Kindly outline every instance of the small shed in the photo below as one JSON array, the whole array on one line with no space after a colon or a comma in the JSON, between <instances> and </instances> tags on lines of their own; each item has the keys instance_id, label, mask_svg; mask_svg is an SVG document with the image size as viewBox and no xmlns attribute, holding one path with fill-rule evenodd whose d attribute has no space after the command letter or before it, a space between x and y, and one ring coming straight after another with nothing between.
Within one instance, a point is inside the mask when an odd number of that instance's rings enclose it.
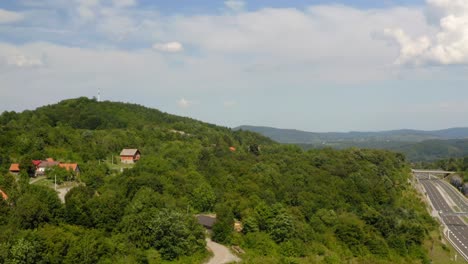
<instances>
[{"instance_id":1,"label":"small shed","mask_svg":"<svg viewBox=\"0 0 468 264\"><path fill-rule=\"evenodd\" d=\"M120 154L120 158L122 163L128 164L132 164L136 162L140 159L141 155L140 151L137 149L123 149Z\"/></svg>"},{"instance_id":2,"label":"small shed","mask_svg":"<svg viewBox=\"0 0 468 264\"><path fill-rule=\"evenodd\" d=\"M15 163L11 164L11 165L9 169L9 171L11 174L18 175L20 171L20 168L18 163Z\"/></svg>"}]
</instances>

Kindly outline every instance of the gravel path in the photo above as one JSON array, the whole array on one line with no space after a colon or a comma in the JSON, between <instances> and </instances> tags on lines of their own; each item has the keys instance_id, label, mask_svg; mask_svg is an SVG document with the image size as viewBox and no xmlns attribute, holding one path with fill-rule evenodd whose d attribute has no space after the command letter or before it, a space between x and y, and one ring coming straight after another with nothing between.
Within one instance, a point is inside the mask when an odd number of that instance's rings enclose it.
<instances>
[{"instance_id":1,"label":"gravel path","mask_svg":"<svg viewBox=\"0 0 468 264\"><path fill-rule=\"evenodd\" d=\"M238 257L231 253L229 249L226 247L222 245L212 241L210 238L206 238L207 245L208 249L212 251L214 255L206 264L224 264L229 263L238 262L242 261Z\"/></svg>"},{"instance_id":2,"label":"gravel path","mask_svg":"<svg viewBox=\"0 0 468 264\"><path fill-rule=\"evenodd\" d=\"M43 179L45 179L48 177L44 176L39 176L35 178L31 178L29 183L32 184Z\"/></svg>"},{"instance_id":3,"label":"gravel path","mask_svg":"<svg viewBox=\"0 0 468 264\"><path fill-rule=\"evenodd\" d=\"M72 188L74 187L69 187L67 188L63 188L57 189L58 195L62 203L65 203L65 197L68 192L71 188Z\"/></svg>"}]
</instances>

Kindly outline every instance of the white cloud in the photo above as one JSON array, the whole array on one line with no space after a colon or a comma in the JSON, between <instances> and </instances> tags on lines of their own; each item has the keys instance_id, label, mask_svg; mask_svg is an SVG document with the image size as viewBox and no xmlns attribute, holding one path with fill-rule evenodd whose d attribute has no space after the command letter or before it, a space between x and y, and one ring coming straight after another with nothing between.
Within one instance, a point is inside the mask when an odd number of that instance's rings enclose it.
<instances>
[{"instance_id":1,"label":"white cloud","mask_svg":"<svg viewBox=\"0 0 468 264\"><path fill-rule=\"evenodd\" d=\"M125 7L129 7L134 6L138 3L137 2L136 0L113 0L114 7L115 6L120 8Z\"/></svg>"},{"instance_id":2,"label":"white cloud","mask_svg":"<svg viewBox=\"0 0 468 264\"><path fill-rule=\"evenodd\" d=\"M293 8L266 8L251 12L239 12L234 14L183 16L173 17L165 27L163 39L176 39L199 50L203 55L218 59L220 64L237 66L233 71L256 72L259 78L273 75L285 83L295 83L322 80L342 83L352 81L362 82L392 78L397 74L396 66L392 64L397 50L386 42L376 38L376 34L385 28L409 25L412 32L426 32L429 27L424 16L423 11L417 8L399 8L362 10L338 5L320 5L301 10Z\"/></svg>"},{"instance_id":3,"label":"white cloud","mask_svg":"<svg viewBox=\"0 0 468 264\"><path fill-rule=\"evenodd\" d=\"M235 101L226 101L223 103L224 107L229 108L235 107L237 104L237 102Z\"/></svg>"},{"instance_id":4,"label":"white cloud","mask_svg":"<svg viewBox=\"0 0 468 264\"><path fill-rule=\"evenodd\" d=\"M10 11L2 9L0 9L0 24L4 24L9 23L20 21L20 20L24 19L24 16L20 13Z\"/></svg>"},{"instance_id":5,"label":"white cloud","mask_svg":"<svg viewBox=\"0 0 468 264\"><path fill-rule=\"evenodd\" d=\"M40 59L29 57L25 55L21 54L17 54L17 55L9 57L6 62L10 65L15 66L22 68L31 67L36 67L43 66L44 64L44 62Z\"/></svg>"},{"instance_id":6,"label":"white cloud","mask_svg":"<svg viewBox=\"0 0 468 264\"><path fill-rule=\"evenodd\" d=\"M195 103L184 98L181 98L181 99L177 101L177 105L181 108L188 108L192 106Z\"/></svg>"},{"instance_id":7,"label":"white cloud","mask_svg":"<svg viewBox=\"0 0 468 264\"><path fill-rule=\"evenodd\" d=\"M245 2L240 0L228 0L224 2L225 6L234 11L239 11L243 10L245 6Z\"/></svg>"},{"instance_id":8,"label":"white cloud","mask_svg":"<svg viewBox=\"0 0 468 264\"><path fill-rule=\"evenodd\" d=\"M134 21L130 18L125 16L120 16L117 14L111 14L109 13L98 22L97 26L97 30L108 36L112 38L120 39L122 38L135 27Z\"/></svg>"},{"instance_id":9,"label":"white cloud","mask_svg":"<svg viewBox=\"0 0 468 264\"><path fill-rule=\"evenodd\" d=\"M436 14L440 15L438 31L435 35L425 35L416 39L412 39L401 28L393 29L386 29L386 34L395 38L400 46L400 55L396 62L397 63L422 64L427 63L433 63L445 65L454 64L468 64L468 1L464 0L426 0L433 15Z\"/></svg>"},{"instance_id":10,"label":"white cloud","mask_svg":"<svg viewBox=\"0 0 468 264\"><path fill-rule=\"evenodd\" d=\"M384 31L385 35L389 36L394 38L401 47L400 52L399 58L394 62L397 64L405 64L409 62L413 62L416 64L421 64L422 62L419 57L422 54L426 53L430 47L431 43L428 37L424 36L416 40L411 39L402 29L385 29Z\"/></svg>"},{"instance_id":11,"label":"white cloud","mask_svg":"<svg viewBox=\"0 0 468 264\"><path fill-rule=\"evenodd\" d=\"M76 11L79 17L84 20L90 20L95 18L96 16L96 9L98 9L100 5L100 4L99 0L76 0Z\"/></svg>"},{"instance_id":12,"label":"white cloud","mask_svg":"<svg viewBox=\"0 0 468 264\"><path fill-rule=\"evenodd\" d=\"M169 42L167 43L156 43L153 45L153 49L160 51L172 53L175 53L183 51L183 46L181 43L177 42Z\"/></svg>"},{"instance_id":13,"label":"white cloud","mask_svg":"<svg viewBox=\"0 0 468 264\"><path fill-rule=\"evenodd\" d=\"M40 67L45 65L44 58L45 60L45 55L39 51L34 51L22 49L21 47L17 47L13 45L5 45L0 43L0 66L7 66L10 68L27 68Z\"/></svg>"}]
</instances>

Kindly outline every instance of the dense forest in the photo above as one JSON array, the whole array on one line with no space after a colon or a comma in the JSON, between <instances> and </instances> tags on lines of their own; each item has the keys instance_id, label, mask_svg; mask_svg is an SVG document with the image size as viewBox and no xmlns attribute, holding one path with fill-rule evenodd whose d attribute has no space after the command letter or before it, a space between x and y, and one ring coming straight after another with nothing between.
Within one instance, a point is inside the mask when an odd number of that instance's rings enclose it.
<instances>
[{"instance_id":1,"label":"dense forest","mask_svg":"<svg viewBox=\"0 0 468 264\"><path fill-rule=\"evenodd\" d=\"M0 203L0 263L201 263L210 256L205 247L205 232L193 216L198 213L217 213L217 221L213 229L213 240L228 245L238 245L246 252L241 256L245 263L430 263L428 253L422 245L436 225L409 183L409 167L403 155L379 150L362 150L354 148L343 150L326 149L305 151L296 146L282 145L253 132L238 131L164 113L137 105L76 98L22 113L4 112L0 117L0 187L9 197ZM68 191L63 204L52 188L28 183L33 169L31 161L50 157L63 162L78 162L82 171L75 179L82 184ZM119 169L114 159L124 147L140 148L143 158L133 167ZM21 172L17 178L7 172L12 161L20 164ZM237 234L232 227L235 219L241 221L243 230Z\"/></svg>"},{"instance_id":2,"label":"dense forest","mask_svg":"<svg viewBox=\"0 0 468 264\"><path fill-rule=\"evenodd\" d=\"M447 140L426 140L419 142L384 141L373 141L357 142L351 141L329 142L325 144L296 144L305 150L314 149L320 149L329 147L337 149L344 149L354 147L372 149L383 149L404 154L408 161L413 162L434 162L448 157L455 158L459 158L468 155L468 139L451 139Z\"/></svg>"}]
</instances>

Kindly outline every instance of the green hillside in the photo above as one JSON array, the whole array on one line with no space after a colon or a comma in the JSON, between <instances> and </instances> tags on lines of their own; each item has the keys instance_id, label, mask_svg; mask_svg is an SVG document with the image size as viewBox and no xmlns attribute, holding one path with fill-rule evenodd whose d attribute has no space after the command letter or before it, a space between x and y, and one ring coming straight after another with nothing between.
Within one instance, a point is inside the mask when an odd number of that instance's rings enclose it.
<instances>
[{"instance_id":1,"label":"green hillside","mask_svg":"<svg viewBox=\"0 0 468 264\"><path fill-rule=\"evenodd\" d=\"M164 113L138 105L97 101L85 98L78 98L20 113L6 112L0 116L0 187L10 198L0 203L0 263L201 263L208 257L202 228L197 224L194 215L201 212L216 213L219 218L213 229L213 239L224 244L240 246L246 253L241 256L245 263L429 263L429 252L423 244L430 241L429 233L437 228L409 183L409 168L402 155L386 151L349 149L340 151L330 149L305 151L295 146L280 145L254 132L238 131ZM65 204L61 203L53 189L29 183L29 174L32 170L31 160L48 158L64 162L79 162L82 174L74 176L81 185L72 189L65 197ZM135 166L120 170L123 166L111 162L124 147L139 148L143 156ZM11 162L19 162L22 169L18 181L7 171ZM243 223L243 231L237 234L232 227L235 218Z\"/></svg>"}]
</instances>

